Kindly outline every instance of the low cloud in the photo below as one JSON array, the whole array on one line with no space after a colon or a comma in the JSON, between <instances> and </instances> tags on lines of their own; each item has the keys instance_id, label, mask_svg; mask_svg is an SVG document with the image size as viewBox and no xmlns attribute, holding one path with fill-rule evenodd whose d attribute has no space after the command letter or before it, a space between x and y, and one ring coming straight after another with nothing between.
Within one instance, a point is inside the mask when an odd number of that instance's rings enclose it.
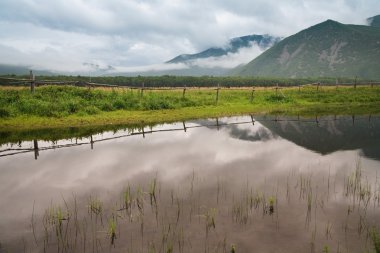
<instances>
[{"instance_id":1,"label":"low cloud","mask_svg":"<svg viewBox=\"0 0 380 253\"><path fill-rule=\"evenodd\" d=\"M264 50L259 47L256 43L252 43L250 47L242 48L236 53L229 53L226 55L219 57L212 57L194 60L189 62L188 65L201 67L208 68L217 68L215 67L224 68L233 68L239 66L239 65L248 63L262 53Z\"/></svg>"},{"instance_id":2,"label":"low cloud","mask_svg":"<svg viewBox=\"0 0 380 253\"><path fill-rule=\"evenodd\" d=\"M175 70L188 69L189 67L188 65L181 63L173 64L169 64L164 63L160 64L156 64L143 66L129 67L116 67L109 73L136 73L153 72L166 71Z\"/></svg>"},{"instance_id":3,"label":"low cloud","mask_svg":"<svg viewBox=\"0 0 380 253\"><path fill-rule=\"evenodd\" d=\"M257 45L257 43L253 43L249 46L251 47L241 48L238 52L234 53L229 53L226 55L219 57L211 57L193 60L190 60L184 63L175 63L156 64L144 66L132 67L117 67L110 71L112 73L139 73L143 74L145 72L163 72L167 71L188 69L193 67L208 68L218 68L231 69L240 65L248 63L262 53L264 50Z\"/></svg>"}]
</instances>

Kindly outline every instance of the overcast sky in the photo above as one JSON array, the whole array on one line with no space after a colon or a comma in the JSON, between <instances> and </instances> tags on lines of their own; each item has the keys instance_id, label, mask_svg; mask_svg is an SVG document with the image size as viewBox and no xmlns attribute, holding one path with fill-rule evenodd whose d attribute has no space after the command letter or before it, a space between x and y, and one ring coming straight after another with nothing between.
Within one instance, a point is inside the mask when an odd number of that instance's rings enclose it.
<instances>
[{"instance_id":1,"label":"overcast sky","mask_svg":"<svg viewBox=\"0 0 380 253\"><path fill-rule=\"evenodd\" d=\"M88 69L90 65L82 63L97 64L101 66L130 67L143 66L162 63L182 53L194 53L212 46L223 46L229 38L251 34L269 34L279 36L287 36L327 19L332 19L343 23L364 24L366 18L380 14L380 0L212 0L61 0L0 0L0 63L27 65L35 68L65 71L82 71Z\"/></svg>"}]
</instances>

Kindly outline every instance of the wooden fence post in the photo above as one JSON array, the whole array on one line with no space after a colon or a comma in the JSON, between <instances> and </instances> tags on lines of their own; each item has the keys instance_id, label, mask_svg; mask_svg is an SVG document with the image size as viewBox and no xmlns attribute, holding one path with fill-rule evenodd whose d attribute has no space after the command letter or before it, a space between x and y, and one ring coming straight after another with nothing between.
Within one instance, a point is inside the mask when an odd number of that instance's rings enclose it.
<instances>
[{"instance_id":1,"label":"wooden fence post","mask_svg":"<svg viewBox=\"0 0 380 253\"><path fill-rule=\"evenodd\" d=\"M35 91L35 76L32 71L31 69L30 71L30 83L31 93L34 93Z\"/></svg>"},{"instance_id":2,"label":"wooden fence post","mask_svg":"<svg viewBox=\"0 0 380 253\"><path fill-rule=\"evenodd\" d=\"M278 84L277 82L276 86L275 91L276 89L276 97L278 94L278 87L279 89Z\"/></svg>"},{"instance_id":3,"label":"wooden fence post","mask_svg":"<svg viewBox=\"0 0 380 253\"><path fill-rule=\"evenodd\" d=\"M317 91L319 91L320 82L318 82L317 85Z\"/></svg>"},{"instance_id":4,"label":"wooden fence post","mask_svg":"<svg viewBox=\"0 0 380 253\"><path fill-rule=\"evenodd\" d=\"M216 123L217 129L219 132L219 122L218 118L216 118Z\"/></svg>"},{"instance_id":5,"label":"wooden fence post","mask_svg":"<svg viewBox=\"0 0 380 253\"><path fill-rule=\"evenodd\" d=\"M216 106L218 104L219 96L219 91L220 87L219 82L216 90Z\"/></svg>"},{"instance_id":6,"label":"wooden fence post","mask_svg":"<svg viewBox=\"0 0 380 253\"><path fill-rule=\"evenodd\" d=\"M354 88L356 89L357 83L357 76L355 76Z\"/></svg>"},{"instance_id":7,"label":"wooden fence post","mask_svg":"<svg viewBox=\"0 0 380 253\"><path fill-rule=\"evenodd\" d=\"M94 140L93 142L93 136L91 134L90 138L91 148L92 151L93 149Z\"/></svg>"},{"instance_id":8,"label":"wooden fence post","mask_svg":"<svg viewBox=\"0 0 380 253\"><path fill-rule=\"evenodd\" d=\"M39 155L38 141L35 139L33 141L34 147L34 151L35 159L36 161Z\"/></svg>"},{"instance_id":9,"label":"wooden fence post","mask_svg":"<svg viewBox=\"0 0 380 253\"><path fill-rule=\"evenodd\" d=\"M184 85L183 94L182 98L183 97L184 100L186 91L186 85Z\"/></svg>"},{"instance_id":10,"label":"wooden fence post","mask_svg":"<svg viewBox=\"0 0 380 253\"><path fill-rule=\"evenodd\" d=\"M254 102L253 101L254 96L255 88L253 87L251 92L250 103Z\"/></svg>"},{"instance_id":11,"label":"wooden fence post","mask_svg":"<svg viewBox=\"0 0 380 253\"><path fill-rule=\"evenodd\" d=\"M183 120L183 124L184 132L188 131L187 130L187 129L184 121Z\"/></svg>"},{"instance_id":12,"label":"wooden fence post","mask_svg":"<svg viewBox=\"0 0 380 253\"><path fill-rule=\"evenodd\" d=\"M255 122L253 116L254 115L250 115L253 126L254 126Z\"/></svg>"},{"instance_id":13,"label":"wooden fence post","mask_svg":"<svg viewBox=\"0 0 380 253\"><path fill-rule=\"evenodd\" d=\"M143 96L144 86L144 82L142 82L141 94L141 98Z\"/></svg>"}]
</instances>

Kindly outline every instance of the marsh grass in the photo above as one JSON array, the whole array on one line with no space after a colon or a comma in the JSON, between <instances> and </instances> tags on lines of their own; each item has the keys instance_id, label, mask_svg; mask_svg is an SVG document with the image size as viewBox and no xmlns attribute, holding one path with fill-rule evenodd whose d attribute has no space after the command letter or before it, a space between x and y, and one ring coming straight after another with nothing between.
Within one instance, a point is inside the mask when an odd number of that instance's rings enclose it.
<instances>
[{"instance_id":1,"label":"marsh grass","mask_svg":"<svg viewBox=\"0 0 380 253\"><path fill-rule=\"evenodd\" d=\"M274 196L270 196L268 200L269 210L270 215L272 215L274 212L274 207L276 200L276 198Z\"/></svg>"},{"instance_id":2,"label":"marsh grass","mask_svg":"<svg viewBox=\"0 0 380 253\"><path fill-rule=\"evenodd\" d=\"M204 216L205 216L206 223L206 239L208 235L211 228L215 229L216 227L215 219L217 212L218 211L214 208L212 208L208 210L207 211Z\"/></svg>"},{"instance_id":3,"label":"marsh grass","mask_svg":"<svg viewBox=\"0 0 380 253\"><path fill-rule=\"evenodd\" d=\"M292 172L281 182L267 181L255 187L249 182L231 190L229 183L222 178L213 178L213 182L204 179L194 172L188 176L184 184L180 183L177 189L160 182L158 176L133 184L129 184L121 191L116 200L110 199L106 201L97 197L83 197L86 201L77 201L75 194L71 202L65 203L64 208L52 204L46 210L42 220L34 214L36 244L25 243L26 247L33 247L46 252L105 252L109 246L110 250L126 252L236 252L239 248L243 253L251 243L242 238L258 238L277 237L285 231L289 233L293 232L286 227L288 215L294 215L296 223L300 223L297 227L300 233L311 233L310 246L314 252L331 252L337 248L339 253L341 241L347 249L354 246L353 250L366 249L368 240L379 253L380 237L375 225L373 213L378 211L375 198L376 191L367 191L376 188L373 182L366 179L366 173L359 161L348 177L342 175L339 191L341 193L343 206L338 213L330 213L336 204L333 198L328 199L328 190L317 188L318 175ZM306 215L308 224L313 224L310 232L309 225L303 227L302 220ZM207 184L207 197L200 189ZM286 201L289 195L295 196L290 204ZM350 213L346 215L345 208L346 204L351 209ZM192 220L191 216L199 216L199 221ZM145 203L150 203L153 208L145 208ZM98 220L105 220L106 224L102 225ZM276 215L270 216L272 208ZM31 230L31 242L34 239ZM225 195L218 199L217 195Z\"/></svg>"},{"instance_id":4,"label":"marsh grass","mask_svg":"<svg viewBox=\"0 0 380 253\"><path fill-rule=\"evenodd\" d=\"M123 195L123 199L124 207L127 211L131 209L132 205L132 203L133 199L132 201L131 189L129 185L128 186L124 192Z\"/></svg>"},{"instance_id":5,"label":"marsh grass","mask_svg":"<svg viewBox=\"0 0 380 253\"><path fill-rule=\"evenodd\" d=\"M156 186L157 182L156 178L150 183L149 188L149 192L150 202L151 206L156 206L157 202L156 195Z\"/></svg>"},{"instance_id":6,"label":"marsh grass","mask_svg":"<svg viewBox=\"0 0 380 253\"><path fill-rule=\"evenodd\" d=\"M97 217L102 215L103 210L103 203L98 198L94 198L90 196L88 204L88 213L91 215L91 219L93 214Z\"/></svg>"},{"instance_id":7,"label":"marsh grass","mask_svg":"<svg viewBox=\"0 0 380 253\"><path fill-rule=\"evenodd\" d=\"M230 253L236 253L236 246L233 244L232 243Z\"/></svg>"},{"instance_id":8,"label":"marsh grass","mask_svg":"<svg viewBox=\"0 0 380 253\"><path fill-rule=\"evenodd\" d=\"M376 227L372 227L372 229L370 231L370 235L373 245L374 248L376 253L380 253L380 234L377 228Z\"/></svg>"},{"instance_id":9,"label":"marsh grass","mask_svg":"<svg viewBox=\"0 0 380 253\"><path fill-rule=\"evenodd\" d=\"M110 244L113 245L114 245L116 237L116 221L115 216L111 216L113 217L109 219L108 226L108 233L110 240Z\"/></svg>"}]
</instances>

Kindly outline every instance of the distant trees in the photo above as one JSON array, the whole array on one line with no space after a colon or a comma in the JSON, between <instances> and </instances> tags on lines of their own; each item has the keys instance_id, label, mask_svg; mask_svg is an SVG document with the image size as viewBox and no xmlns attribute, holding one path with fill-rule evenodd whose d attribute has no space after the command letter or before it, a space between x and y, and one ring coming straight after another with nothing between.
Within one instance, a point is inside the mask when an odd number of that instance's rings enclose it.
<instances>
[{"instance_id":1,"label":"distant trees","mask_svg":"<svg viewBox=\"0 0 380 253\"><path fill-rule=\"evenodd\" d=\"M123 76L107 76L91 77L91 82L105 84L128 86L141 87L143 82L145 87L185 87L183 86L192 87L216 87L218 84L222 87L241 87L264 86L295 86L314 83L320 83L324 85L336 85L336 78L300 78L256 77L248 77L226 76L219 77L211 76L203 76L199 77L191 76L176 76L165 75L161 76L137 76L133 77ZM84 76L62 76L37 76L36 80L74 81L85 82L90 82L90 77ZM355 78L340 78L338 83L355 83ZM369 82L369 80L358 80L358 83L365 81ZM27 76L18 76L21 78L30 78Z\"/></svg>"}]
</instances>

